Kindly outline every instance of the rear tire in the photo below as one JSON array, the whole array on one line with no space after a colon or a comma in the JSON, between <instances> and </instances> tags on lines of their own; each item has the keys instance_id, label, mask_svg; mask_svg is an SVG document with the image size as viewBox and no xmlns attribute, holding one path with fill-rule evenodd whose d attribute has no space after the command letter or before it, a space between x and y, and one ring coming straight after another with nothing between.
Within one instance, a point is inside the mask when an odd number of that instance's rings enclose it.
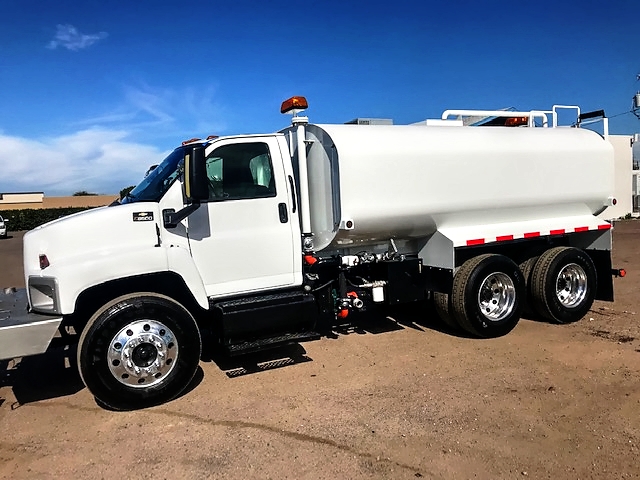
<instances>
[{"instance_id":1,"label":"rear tire","mask_svg":"<svg viewBox=\"0 0 640 480\"><path fill-rule=\"evenodd\" d=\"M534 308L542 317L560 324L576 322L585 316L593 304L597 288L597 279L596 270L592 260L584 251L571 247L555 247L545 252L541 255L532 272L531 281L531 291Z\"/></svg>"},{"instance_id":2,"label":"rear tire","mask_svg":"<svg viewBox=\"0 0 640 480\"><path fill-rule=\"evenodd\" d=\"M533 317L535 315L535 311L533 305L533 300L531 292L531 277L533 269L539 258L539 256L534 256L521 263L519 267L524 279L525 283L526 292L525 299L523 306L523 316L529 318Z\"/></svg>"},{"instance_id":3,"label":"rear tire","mask_svg":"<svg viewBox=\"0 0 640 480\"><path fill-rule=\"evenodd\" d=\"M153 293L136 293L120 297L106 304L91 317L80 337L77 358L79 372L84 383L100 404L115 410L127 410L147 407L165 402L180 394L192 379L198 367L201 351L201 340L198 327L192 315L181 305L168 297Z\"/></svg>"},{"instance_id":4,"label":"rear tire","mask_svg":"<svg viewBox=\"0 0 640 480\"><path fill-rule=\"evenodd\" d=\"M454 330L458 330L461 328L457 323L452 317L450 312L449 303L449 299L450 295L445 293L438 292L434 292L433 300L436 312L443 323L449 328Z\"/></svg>"},{"instance_id":5,"label":"rear tire","mask_svg":"<svg viewBox=\"0 0 640 480\"><path fill-rule=\"evenodd\" d=\"M518 266L511 260L503 255L485 254L473 258L465 262L454 276L450 308L453 317L463 329L475 336L486 338L499 337L511 331L518 323L522 310L522 302L526 291L523 277Z\"/></svg>"}]
</instances>

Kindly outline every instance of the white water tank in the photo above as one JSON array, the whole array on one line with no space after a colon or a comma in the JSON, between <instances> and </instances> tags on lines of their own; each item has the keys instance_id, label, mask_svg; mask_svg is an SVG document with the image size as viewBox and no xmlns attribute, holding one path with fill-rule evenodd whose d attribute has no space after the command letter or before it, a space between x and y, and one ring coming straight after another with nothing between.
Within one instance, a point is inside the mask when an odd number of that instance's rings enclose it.
<instances>
[{"instance_id":1,"label":"white water tank","mask_svg":"<svg viewBox=\"0 0 640 480\"><path fill-rule=\"evenodd\" d=\"M410 242L425 237L442 228L594 214L601 210L614 190L613 149L610 143L593 131L575 128L517 128L503 127L307 125L310 212L316 250L377 246L386 248L391 238L399 242Z\"/></svg>"}]
</instances>

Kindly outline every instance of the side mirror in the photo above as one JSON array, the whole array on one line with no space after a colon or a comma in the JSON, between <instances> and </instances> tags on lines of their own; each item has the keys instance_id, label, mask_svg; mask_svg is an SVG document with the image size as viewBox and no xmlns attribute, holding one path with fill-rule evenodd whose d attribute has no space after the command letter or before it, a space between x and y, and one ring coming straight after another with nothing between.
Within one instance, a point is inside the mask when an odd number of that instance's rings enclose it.
<instances>
[{"instance_id":1,"label":"side mirror","mask_svg":"<svg viewBox=\"0 0 640 480\"><path fill-rule=\"evenodd\" d=\"M205 148L202 146L195 146L191 150L187 150L184 157L184 191L187 202L186 206L177 212L173 209L167 209L163 210L163 224L165 228L169 229L177 227L178 223L190 215L200 207L201 201L208 199L209 195L208 184L205 160Z\"/></svg>"},{"instance_id":2,"label":"side mirror","mask_svg":"<svg viewBox=\"0 0 640 480\"><path fill-rule=\"evenodd\" d=\"M194 146L192 149L187 151L184 158L184 189L186 198L188 203L199 203L200 201L207 200L209 196L205 158L205 146Z\"/></svg>"}]
</instances>

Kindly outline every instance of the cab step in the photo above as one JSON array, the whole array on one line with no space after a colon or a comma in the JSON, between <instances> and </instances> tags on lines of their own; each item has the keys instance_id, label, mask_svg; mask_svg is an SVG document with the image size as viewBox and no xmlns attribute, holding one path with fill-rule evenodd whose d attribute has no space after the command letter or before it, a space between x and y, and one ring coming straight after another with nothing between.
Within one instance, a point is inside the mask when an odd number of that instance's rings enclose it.
<instances>
[{"instance_id":1,"label":"cab step","mask_svg":"<svg viewBox=\"0 0 640 480\"><path fill-rule=\"evenodd\" d=\"M303 332L280 335L261 339L226 345L226 348L230 356L245 354L267 349L274 348L301 342L317 340L321 338L320 333L309 331L307 332Z\"/></svg>"},{"instance_id":2,"label":"cab step","mask_svg":"<svg viewBox=\"0 0 640 480\"><path fill-rule=\"evenodd\" d=\"M226 344L239 344L244 341L256 338L276 338L284 332L306 332L315 330L318 309L314 296L299 289L269 294L262 294L218 301L210 299L210 309L213 314L214 321L220 328Z\"/></svg>"}]
</instances>

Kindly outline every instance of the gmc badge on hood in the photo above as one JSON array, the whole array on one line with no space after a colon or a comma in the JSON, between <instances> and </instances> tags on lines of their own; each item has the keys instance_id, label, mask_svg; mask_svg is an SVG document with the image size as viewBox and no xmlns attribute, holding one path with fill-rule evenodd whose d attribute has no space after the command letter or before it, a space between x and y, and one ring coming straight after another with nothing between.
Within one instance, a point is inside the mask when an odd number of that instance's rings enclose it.
<instances>
[{"instance_id":1,"label":"gmc badge on hood","mask_svg":"<svg viewBox=\"0 0 640 480\"><path fill-rule=\"evenodd\" d=\"M133 215L133 221L136 222L149 221L153 221L154 217L153 216L153 212L134 212Z\"/></svg>"}]
</instances>

